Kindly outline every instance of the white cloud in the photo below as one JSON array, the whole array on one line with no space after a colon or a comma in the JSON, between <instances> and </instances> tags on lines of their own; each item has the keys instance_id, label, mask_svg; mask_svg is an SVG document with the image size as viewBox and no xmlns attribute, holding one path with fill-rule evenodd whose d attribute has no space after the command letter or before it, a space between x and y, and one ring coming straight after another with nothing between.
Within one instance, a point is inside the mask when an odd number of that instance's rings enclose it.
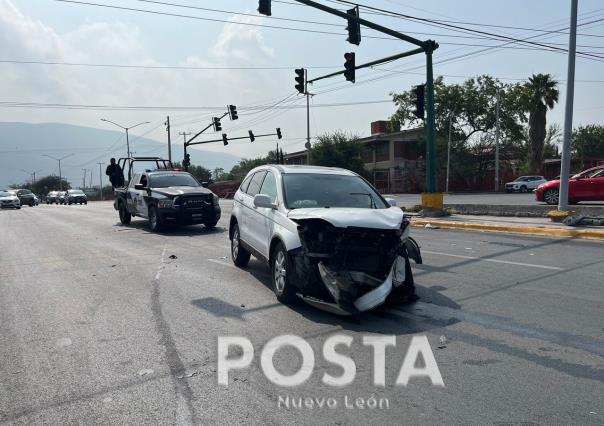
<instances>
[{"instance_id":1,"label":"white cloud","mask_svg":"<svg viewBox=\"0 0 604 426\"><path fill-rule=\"evenodd\" d=\"M236 60L253 61L258 59L258 55L263 56L274 56L274 50L265 44L263 36L260 27L249 25L240 25L236 23L257 24L261 24L264 18L250 16L236 15L230 19L232 23L226 24L219 35L216 43L211 49L211 53L217 58L223 60L235 59Z\"/></svg>"}]
</instances>

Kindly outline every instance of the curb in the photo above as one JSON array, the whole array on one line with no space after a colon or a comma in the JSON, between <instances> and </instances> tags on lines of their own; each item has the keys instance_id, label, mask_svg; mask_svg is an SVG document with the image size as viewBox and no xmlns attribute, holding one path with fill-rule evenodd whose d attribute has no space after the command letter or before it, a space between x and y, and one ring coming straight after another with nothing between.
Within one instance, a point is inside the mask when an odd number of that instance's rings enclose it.
<instances>
[{"instance_id":1,"label":"curb","mask_svg":"<svg viewBox=\"0 0 604 426\"><path fill-rule=\"evenodd\" d=\"M470 223L424 219L417 219L413 218L411 222L411 226L418 227L423 227L428 224L432 226L447 229L455 229L487 232L542 236L551 237L561 237L585 239L596 240L604 240L604 230L592 229L568 229L547 227L531 226L500 225L477 223Z\"/></svg>"}]
</instances>

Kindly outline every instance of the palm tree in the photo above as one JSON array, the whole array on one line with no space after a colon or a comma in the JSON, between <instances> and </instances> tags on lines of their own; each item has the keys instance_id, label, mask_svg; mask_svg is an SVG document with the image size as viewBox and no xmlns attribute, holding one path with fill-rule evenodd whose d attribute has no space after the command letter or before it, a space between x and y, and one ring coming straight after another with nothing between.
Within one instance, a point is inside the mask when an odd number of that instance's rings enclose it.
<instances>
[{"instance_id":1,"label":"palm tree","mask_svg":"<svg viewBox=\"0 0 604 426\"><path fill-rule=\"evenodd\" d=\"M554 80L550 74L533 74L525 85L527 92L528 99L529 125L529 164L531 173L541 174L542 169L544 144L546 136L546 114L548 109L553 109L554 105L558 102L559 91L557 87L559 83Z\"/></svg>"}]
</instances>

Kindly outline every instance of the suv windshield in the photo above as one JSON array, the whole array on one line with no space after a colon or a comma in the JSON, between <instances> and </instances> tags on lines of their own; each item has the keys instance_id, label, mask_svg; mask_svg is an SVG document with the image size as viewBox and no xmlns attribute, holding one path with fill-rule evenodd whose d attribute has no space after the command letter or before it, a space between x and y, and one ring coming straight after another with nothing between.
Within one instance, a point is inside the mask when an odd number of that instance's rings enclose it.
<instances>
[{"instance_id":1,"label":"suv windshield","mask_svg":"<svg viewBox=\"0 0 604 426\"><path fill-rule=\"evenodd\" d=\"M514 182L527 181L528 179L528 177L526 176L521 176L514 180Z\"/></svg>"},{"instance_id":2,"label":"suv windshield","mask_svg":"<svg viewBox=\"0 0 604 426\"><path fill-rule=\"evenodd\" d=\"M358 176L321 174L283 174L285 202L286 207L290 209L317 207L335 207L384 209L389 207L382 198L368 183Z\"/></svg>"},{"instance_id":3,"label":"suv windshield","mask_svg":"<svg viewBox=\"0 0 604 426\"><path fill-rule=\"evenodd\" d=\"M184 173L180 173L176 174L166 174L150 175L150 188L159 188L179 186L184 186L197 187L201 186L197 180L192 176L188 174Z\"/></svg>"}]
</instances>

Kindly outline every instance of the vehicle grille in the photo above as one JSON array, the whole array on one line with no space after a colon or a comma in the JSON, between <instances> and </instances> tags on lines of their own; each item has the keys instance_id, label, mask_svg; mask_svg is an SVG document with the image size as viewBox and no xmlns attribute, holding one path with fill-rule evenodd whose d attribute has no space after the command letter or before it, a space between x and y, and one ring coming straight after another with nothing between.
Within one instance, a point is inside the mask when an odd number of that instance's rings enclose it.
<instances>
[{"instance_id":1,"label":"vehicle grille","mask_svg":"<svg viewBox=\"0 0 604 426\"><path fill-rule=\"evenodd\" d=\"M195 197L187 197L182 199L182 204L185 209L198 209L207 207L212 205L211 196L197 196Z\"/></svg>"}]
</instances>

